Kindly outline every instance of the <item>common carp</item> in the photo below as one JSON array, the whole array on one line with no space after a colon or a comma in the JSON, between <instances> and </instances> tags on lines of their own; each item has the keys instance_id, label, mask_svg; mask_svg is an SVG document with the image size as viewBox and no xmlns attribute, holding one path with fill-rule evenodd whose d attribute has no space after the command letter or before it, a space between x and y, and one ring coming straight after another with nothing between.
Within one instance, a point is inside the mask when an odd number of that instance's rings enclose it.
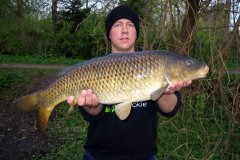
<instances>
[{"instance_id":1,"label":"common carp","mask_svg":"<svg viewBox=\"0 0 240 160\"><path fill-rule=\"evenodd\" d=\"M180 81L189 80L193 80L199 78L204 78L210 69L205 63L189 57L166 51L160 50L154 50L150 51L135 52L127 54L120 53L116 53L96 58L91 59L75 65L63 71L57 79L45 89L36 92L19 98L14 102L18 108L26 112L36 110L38 111L38 120L37 125L40 130L44 131L45 128L50 115L56 105L66 100L72 94L77 101L82 89L92 89L97 96L98 102L104 104L115 104L115 111L119 119L123 120L127 118L131 110L131 104L134 102L150 100L157 100L170 84ZM73 106L70 106L70 111L72 110ZM76 100L73 105L76 105Z\"/></svg>"}]
</instances>

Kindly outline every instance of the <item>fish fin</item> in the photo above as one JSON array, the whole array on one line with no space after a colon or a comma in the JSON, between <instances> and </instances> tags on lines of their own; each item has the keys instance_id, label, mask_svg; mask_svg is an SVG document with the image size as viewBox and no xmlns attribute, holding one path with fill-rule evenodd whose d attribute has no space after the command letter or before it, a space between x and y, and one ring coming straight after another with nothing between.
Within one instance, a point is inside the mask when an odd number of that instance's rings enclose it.
<instances>
[{"instance_id":1,"label":"fish fin","mask_svg":"<svg viewBox=\"0 0 240 160\"><path fill-rule=\"evenodd\" d=\"M21 111L28 112L32 111L37 109L38 99L39 92L35 92L35 93L29 95L23 96L15 100L13 103L16 104L17 108L21 110Z\"/></svg>"},{"instance_id":2,"label":"fish fin","mask_svg":"<svg viewBox=\"0 0 240 160\"><path fill-rule=\"evenodd\" d=\"M72 103L70 105L69 103L69 108L67 114L68 117L70 114L74 109L77 105L76 105L78 100L75 98L74 98Z\"/></svg>"},{"instance_id":3,"label":"fish fin","mask_svg":"<svg viewBox=\"0 0 240 160\"><path fill-rule=\"evenodd\" d=\"M167 88L168 86L168 84L166 85L165 86L158 89L154 91L150 94L150 98L154 101L156 101L163 93Z\"/></svg>"},{"instance_id":4,"label":"fish fin","mask_svg":"<svg viewBox=\"0 0 240 160\"><path fill-rule=\"evenodd\" d=\"M15 100L14 103L19 109L23 111L28 112L35 110L38 110L38 114L37 125L38 129L42 131L43 132L45 130L49 117L51 113L54 108L54 106L42 106L41 102L39 102L38 98L41 93L41 91L39 91L29 95L23 96Z\"/></svg>"},{"instance_id":5,"label":"fish fin","mask_svg":"<svg viewBox=\"0 0 240 160\"><path fill-rule=\"evenodd\" d=\"M74 105L70 105L68 110L66 116L69 116L72 111L73 111L75 106Z\"/></svg>"},{"instance_id":6,"label":"fish fin","mask_svg":"<svg viewBox=\"0 0 240 160\"><path fill-rule=\"evenodd\" d=\"M54 108L54 106L49 106L47 107L39 107L38 111L38 115L37 126L40 131L44 132L48 121L50 115Z\"/></svg>"},{"instance_id":7,"label":"fish fin","mask_svg":"<svg viewBox=\"0 0 240 160\"><path fill-rule=\"evenodd\" d=\"M128 102L124 102L116 105L115 108L115 112L117 116L118 116L120 120L125 120L128 116L130 114L132 102L126 101Z\"/></svg>"}]
</instances>

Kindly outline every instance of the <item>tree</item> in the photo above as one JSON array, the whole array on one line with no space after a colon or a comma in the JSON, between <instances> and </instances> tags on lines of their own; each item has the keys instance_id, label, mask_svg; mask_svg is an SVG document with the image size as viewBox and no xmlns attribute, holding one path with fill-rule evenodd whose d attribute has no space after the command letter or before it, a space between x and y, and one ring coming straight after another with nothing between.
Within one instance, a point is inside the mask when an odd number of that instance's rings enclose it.
<instances>
[{"instance_id":1,"label":"tree","mask_svg":"<svg viewBox=\"0 0 240 160\"><path fill-rule=\"evenodd\" d=\"M77 28L78 24L83 21L86 17L89 12L90 14L91 8L83 8L82 10L83 5L81 0L60 0L62 8L61 9L58 13L58 28L60 29L62 26L64 21L66 21L70 23L73 23L70 33L74 33Z\"/></svg>"},{"instance_id":2,"label":"tree","mask_svg":"<svg viewBox=\"0 0 240 160\"><path fill-rule=\"evenodd\" d=\"M23 11L24 13L23 4L23 0L17 0L17 14L18 26L20 38L21 45L22 43L21 51L24 52L25 40L24 30L23 26L24 22L24 16L22 15L24 15Z\"/></svg>"},{"instance_id":3,"label":"tree","mask_svg":"<svg viewBox=\"0 0 240 160\"><path fill-rule=\"evenodd\" d=\"M53 27L53 31L56 32L56 28L57 18L57 8L58 0L52 0L52 8L51 6L52 12L52 17Z\"/></svg>"},{"instance_id":4,"label":"tree","mask_svg":"<svg viewBox=\"0 0 240 160\"><path fill-rule=\"evenodd\" d=\"M188 54L190 50L191 47L192 37L193 30L196 20L200 7L200 0L188 0L186 3L186 13L183 20L181 29L179 35L178 40L176 46L176 51L184 54Z\"/></svg>"}]
</instances>

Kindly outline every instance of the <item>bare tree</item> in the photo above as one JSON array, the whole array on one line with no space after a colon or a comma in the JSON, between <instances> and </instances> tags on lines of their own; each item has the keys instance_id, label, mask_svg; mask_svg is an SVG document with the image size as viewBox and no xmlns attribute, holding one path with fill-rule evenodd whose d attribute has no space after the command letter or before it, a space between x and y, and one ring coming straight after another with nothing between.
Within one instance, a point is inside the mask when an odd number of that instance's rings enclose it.
<instances>
[{"instance_id":1,"label":"bare tree","mask_svg":"<svg viewBox=\"0 0 240 160\"><path fill-rule=\"evenodd\" d=\"M238 18L235 25L234 26L233 30L230 35L227 42L222 48L219 53L219 57L224 64L226 64L231 54L231 50L234 43L236 42L239 30L240 22L240 17L238 17ZM217 60L216 58L215 62Z\"/></svg>"},{"instance_id":2,"label":"bare tree","mask_svg":"<svg viewBox=\"0 0 240 160\"><path fill-rule=\"evenodd\" d=\"M188 54L190 52L191 48L192 36L193 30L195 25L199 10L200 10L200 0L188 0L186 3L187 8L187 12L185 15L183 20L181 29L176 47L176 51L184 54Z\"/></svg>"},{"instance_id":3,"label":"bare tree","mask_svg":"<svg viewBox=\"0 0 240 160\"><path fill-rule=\"evenodd\" d=\"M192 50L192 37L195 25L198 19L201 15L205 13L208 7L211 2L211 0L202 1L200 0L187 0L186 5L186 14L185 14L183 19L181 28L176 41L175 48L176 51L183 54L189 54Z\"/></svg>"}]
</instances>

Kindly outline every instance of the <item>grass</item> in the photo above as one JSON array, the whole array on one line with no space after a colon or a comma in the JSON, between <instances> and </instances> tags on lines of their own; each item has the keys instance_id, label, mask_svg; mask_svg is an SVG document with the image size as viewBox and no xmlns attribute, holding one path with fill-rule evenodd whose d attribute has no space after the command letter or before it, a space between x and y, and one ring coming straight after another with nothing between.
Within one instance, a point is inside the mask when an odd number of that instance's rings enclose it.
<instances>
[{"instance_id":1,"label":"grass","mask_svg":"<svg viewBox=\"0 0 240 160\"><path fill-rule=\"evenodd\" d=\"M70 65L75 64L81 61L82 61L82 59L78 59L66 58L64 56L48 55L27 55L23 56L19 55L14 56L8 55L0 55L0 63L21 63L38 64L61 64Z\"/></svg>"},{"instance_id":2,"label":"grass","mask_svg":"<svg viewBox=\"0 0 240 160\"><path fill-rule=\"evenodd\" d=\"M230 120L229 119L228 111L219 106L213 103L212 104L202 103L207 101L206 97L201 99L196 98L194 102L189 94L189 97L185 98L185 102L183 107L181 111L172 119L160 118L160 124L158 134L158 144L159 152L158 157L165 159L230 159L240 159L240 152L239 148L240 146L236 140L239 138L239 128L235 127L231 132Z\"/></svg>"},{"instance_id":3,"label":"grass","mask_svg":"<svg viewBox=\"0 0 240 160\"><path fill-rule=\"evenodd\" d=\"M16 91L10 89L13 88L20 88L27 84L28 83L33 83L35 77L39 77L48 74L54 73L57 71L53 70L52 71L46 70L27 69L20 69L22 70L16 69L0 69L0 95L11 92L11 93Z\"/></svg>"},{"instance_id":4,"label":"grass","mask_svg":"<svg viewBox=\"0 0 240 160\"><path fill-rule=\"evenodd\" d=\"M87 123L80 114L77 107L68 117L66 117L67 109L69 108L67 104L66 103L62 103L58 108L57 113L58 111L58 116L51 122L49 123L48 127L50 131L53 135L58 135L58 137L62 137L63 144L59 149L58 147L57 152L53 152L42 158L43 160L54 159L69 159L69 155L71 155L71 159L78 159L83 156L84 151L83 146L86 138L87 132L87 128L88 124Z\"/></svg>"},{"instance_id":5,"label":"grass","mask_svg":"<svg viewBox=\"0 0 240 160\"><path fill-rule=\"evenodd\" d=\"M203 91L198 91L196 95L193 96L190 92L187 91L182 93L183 103L183 107L175 117L169 119L162 116L159 117L158 137L157 141L158 149L158 159L176 160L187 159L199 160L206 159L210 160L227 159L235 160L240 159L240 131L239 116L234 119L232 116L232 109L230 108L221 106L219 102L219 98L212 94L209 94ZM46 160L53 159L81 159L83 152L83 145L86 138L87 128L88 124L83 119L76 108L67 118L66 113L68 107L66 103L61 103L57 110L57 115L53 120L49 122L48 127L51 132L61 138L62 146L41 158ZM11 92L16 95L15 90L11 90L12 86L18 85L19 90L22 86L29 85L33 77L41 76L45 74L49 74L47 70L24 70L0 69L0 84L1 94L7 92ZM61 64L71 63L73 62L65 62ZM48 60L42 63L48 63Z\"/></svg>"}]
</instances>

